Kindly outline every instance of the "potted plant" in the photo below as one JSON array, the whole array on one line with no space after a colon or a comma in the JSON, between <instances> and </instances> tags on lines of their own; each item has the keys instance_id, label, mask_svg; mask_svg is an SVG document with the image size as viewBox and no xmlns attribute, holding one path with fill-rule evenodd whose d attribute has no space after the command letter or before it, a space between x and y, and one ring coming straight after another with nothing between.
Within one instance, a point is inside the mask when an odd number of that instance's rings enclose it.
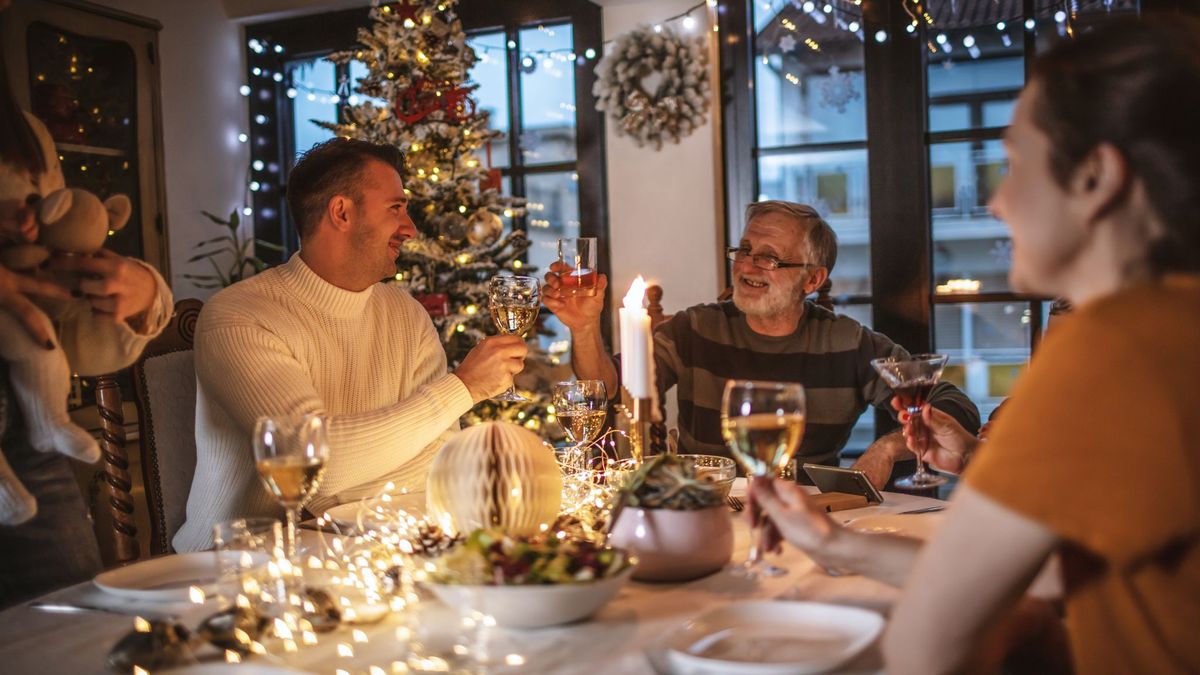
<instances>
[{"instance_id":1,"label":"potted plant","mask_svg":"<svg viewBox=\"0 0 1200 675\"><path fill-rule=\"evenodd\" d=\"M610 544L632 551L640 561L632 577L644 581L683 581L701 577L721 569L731 560L733 545L732 521L725 503L725 492L711 473L698 471L694 460L686 456L665 454L649 458L630 474L618 494L614 514L615 521L609 539Z\"/></svg>"}]
</instances>

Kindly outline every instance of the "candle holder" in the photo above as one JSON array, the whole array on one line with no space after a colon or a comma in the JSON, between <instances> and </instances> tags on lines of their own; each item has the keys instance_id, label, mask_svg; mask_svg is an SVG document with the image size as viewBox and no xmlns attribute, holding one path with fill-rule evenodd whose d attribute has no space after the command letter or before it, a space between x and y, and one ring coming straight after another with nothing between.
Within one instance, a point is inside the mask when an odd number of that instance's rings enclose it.
<instances>
[{"instance_id":1,"label":"candle holder","mask_svg":"<svg viewBox=\"0 0 1200 675\"><path fill-rule=\"evenodd\" d=\"M628 390L621 387L621 403L614 405L615 416L614 426L625 435L629 446L629 455L638 465L642 462L651 446L651 426L660 420L659 412L652 398L638 398L631 395Z\"/></svg>"}]
</instances>

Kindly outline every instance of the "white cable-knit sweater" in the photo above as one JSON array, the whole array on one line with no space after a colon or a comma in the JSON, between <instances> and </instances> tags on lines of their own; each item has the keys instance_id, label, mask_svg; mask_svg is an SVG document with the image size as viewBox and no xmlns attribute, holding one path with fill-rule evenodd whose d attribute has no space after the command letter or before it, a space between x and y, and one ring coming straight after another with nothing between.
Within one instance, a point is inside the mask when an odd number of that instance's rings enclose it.
<instances>
[{"instance_id":1,"label":"white cable-knit sweater","mask_svg":"<svg viewBox=\"0 0 1200 675\"><path fill-rule=\"evenodd\" d=\"M197 465L183 525L172 541L179 552L211 546L213 524L236 517L279 514L279 507L260 481L254 465L252 433L257 417L270 416L294 420L318 411L328 416L330 456L317 494L308 507L316 513L335 504L370 496L390 479L399 487L422 489L432 456L450 433L459 430L458 418L472 406L472 398L461 380L447 371L445 354L428 314L416 300L399 288L378 284L362 292L346 291L325 282L295 254L288 262L217 293L202 309L195 336Z\"/></svg>"}]
</instances>

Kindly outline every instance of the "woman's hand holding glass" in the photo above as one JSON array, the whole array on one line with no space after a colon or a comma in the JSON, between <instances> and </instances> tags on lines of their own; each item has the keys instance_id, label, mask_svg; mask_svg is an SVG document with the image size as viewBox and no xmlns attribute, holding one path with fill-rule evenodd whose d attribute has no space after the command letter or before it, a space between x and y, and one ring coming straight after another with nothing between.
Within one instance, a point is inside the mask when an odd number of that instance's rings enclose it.
<instances>
[{"instance_id":1,"label":"woman's hand holding glass","mask_svg":"<svg viewBox=\"0 0 1200 675\"><path fill-rule=\"evenodd\" d=\"M756 508L761 510L773 527L774 535L767 538L765 548L770 551L778 551L781 543L780 536L796 547L810 554L819 551L840 528L823 509L810 501L803 487L790 480L765 476L751 477L749 497Z\"/></svg>"},{"instance_id":2,"label":"woman's hand holding glass","mask_svg":"<svg viewBox=\"0 0 1200 675\"><path fill-rule=\"evenodd\" d=\"M973 453L977 450L981 440L966 430L950 415L927 404L923 405L921 415L926 433L914 436L909 422L910 416L899 397L893 397L891 404L898 412L898 416L903 426L904 437L908 448L922 460L940 471L956 474L961 473Z\"/></svg>"}]
</instances>

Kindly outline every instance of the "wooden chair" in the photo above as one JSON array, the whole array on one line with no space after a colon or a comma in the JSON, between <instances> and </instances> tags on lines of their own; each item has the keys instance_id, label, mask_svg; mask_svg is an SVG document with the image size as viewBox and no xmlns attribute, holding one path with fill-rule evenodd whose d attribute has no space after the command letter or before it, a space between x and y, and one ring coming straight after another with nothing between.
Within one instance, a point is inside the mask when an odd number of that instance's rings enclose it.
<instances>
[{"instance_id":1,"label":"wooden chair","mask_svg":"<svg viewBox=\"0 0 1200 675\"><path fill-rule=\"evenodd\" d=\"M132 368L141 449L140 459L151 532L149 554L170 553L170 538L180 524L195 463L194 427L195 403L195 379L191 356L195 326L202 304L200 300L186 299L177 302L172 320L161 334L149 343ZM134 512L133 486L130 477L121 392L115 374L96 378L96 396L101 418L101 442L105 487L111 512L116 562L123 563L138 559L141 554ZM171 482L177 485L185 482L184 490L164 490L164 468L160 459L160 435L163 428L171 428L176 439L185 439L184 447L171 449ZM172 401L155 401L156 385L165 379L173 383L181 395Z\"/></svg>"}]
</instances>

